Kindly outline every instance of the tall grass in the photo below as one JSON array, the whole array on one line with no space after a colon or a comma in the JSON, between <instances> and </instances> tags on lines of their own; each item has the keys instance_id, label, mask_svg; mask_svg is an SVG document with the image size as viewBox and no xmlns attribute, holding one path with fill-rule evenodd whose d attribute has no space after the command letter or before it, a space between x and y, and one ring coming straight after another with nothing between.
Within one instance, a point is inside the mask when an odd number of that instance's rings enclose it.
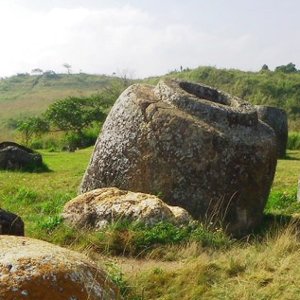
<instances>
[{"instance_id":1,"label":"tall grass","mask_svg":"<svg viewBox=\"0 0 300 300\"><path fill-rule=\"evenodd\" d=\"M146 269L138 269L133 266L133 270L124 277L133 286L127 299L133 299L137 298L151 300L166 300L177 299L188 300L205 299L209 300L218 299L284 299L299 299L299 289L300 269L294 264L300 260L300 242L297 224L291 224L286 227L266 236L263 241L257 241L243 245L237 244L225 251L208 252L203 250L198 256L187 260L183 263L171 264L162 264L162 269L156 266ZM189 251L190 244L185 251Z\"/></svg>"},{"instance_id":2,"label":"tall grass","mask_svg":"<svg viewBox=\"0 0 300 300\"><path fill-rule=\"evenodd\" d=\"M300 132L290 132L288 136L288 139L287 148L291 150L300 150Z\"/></svg>"}]
</instances>

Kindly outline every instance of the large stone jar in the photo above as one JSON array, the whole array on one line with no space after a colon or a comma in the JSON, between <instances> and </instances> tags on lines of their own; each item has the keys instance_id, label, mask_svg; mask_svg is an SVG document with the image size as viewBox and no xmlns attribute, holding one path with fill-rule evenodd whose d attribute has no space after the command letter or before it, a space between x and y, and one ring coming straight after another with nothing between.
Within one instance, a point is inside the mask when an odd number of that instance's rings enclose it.
<instances>
[{"instance_id":1,"label":"large stone jar","mask_svg":"<svg viewBox=\"0 0 300 300\"><path fill-rule=\"evenodd\" d=\"M94 152L81 184L80 192L85 192L96 188L113 186L124 189L158 195L169 204L181 206L186 209L196 218L204 219L217 225L223 224L231 232L237 235L249 232L261 222L265 205L273 179L276 165L276 142L274 132L270 127L258 120L256 109L245 101L209 87L184 81L167 80L160 81L156 87L143 84L134 84L124 91L115 104L106 120L101 133L96 143Z\"/></svg>"},{"instance_id":2,"label":"large stone jar","mask_svg":"<svg viewBox=\"0 0 300 300\"><path fill-rule=\"evenodd\" d=\"M42 159L41 155L26 147L13 142L2 142L0 145L0 169L13 170L37 170L45 168Z\"/></svg>"},{"instance_id":3,"label":"large stone jar","mask_svg":"<svg viewBox=\"0 0 300 300\"><path fill-rule=\"evenodd\" d=\"M286 150L288 138L288 119L285 110L275 107L259 105L255 105L258 114L258 118L267 124L274 130L276 137L278 158L284 158L286 154Z\"/></svg>"}]
</instances>

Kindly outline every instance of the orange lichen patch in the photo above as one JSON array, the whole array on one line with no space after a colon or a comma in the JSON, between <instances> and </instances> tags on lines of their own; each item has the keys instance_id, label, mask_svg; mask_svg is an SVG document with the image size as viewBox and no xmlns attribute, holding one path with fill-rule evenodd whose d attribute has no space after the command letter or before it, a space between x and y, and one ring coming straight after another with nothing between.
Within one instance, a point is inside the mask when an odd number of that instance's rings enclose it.
<instances>
[{"instance_id":1,"label":"orange lichen patch","mask_svg":"<svg viewBox=\"0 0 300 300\"><path fill-rule=\"evenodd\" d=\"M55 246L48 243L27 238L7 237L0 237L0 300L36 299L37 300L57 300L61 299L74 300L88 299L93 300L119 299L119 293L117 288L108 278L105 272L87 259L84 255Z\"/></svg>"}]
</instances>

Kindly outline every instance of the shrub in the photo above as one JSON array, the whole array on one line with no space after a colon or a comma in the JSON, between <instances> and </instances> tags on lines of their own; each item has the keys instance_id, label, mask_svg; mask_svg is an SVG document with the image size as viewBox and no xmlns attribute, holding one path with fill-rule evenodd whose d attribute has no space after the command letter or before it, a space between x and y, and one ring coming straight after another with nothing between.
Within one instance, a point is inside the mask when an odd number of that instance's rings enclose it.
<instances>
[{"instance_id":1,"label":"shrub","mask_svg":"<svg viewBox=\"0 0 300 300\"><path fill-rule=\"evenodd\" d=\"M68 133L63 140L63 149L66 149L70 151L75 151L76 149L85 148L94 145L98 136L94 135L92 131L88 131L80 134L73 132Z\"/></svg>"},{"instance_id":2,"label":"shrub","mask_svg":"<svg viewBox=\"0 0 300 300\"><path fill-rule=\"evenodd\" d=\"M289 132L288 139L287 148L291 150L299 150L300 148L300 133L298 132L291 132L290 134Z\"/></svg>"}]
</instances>

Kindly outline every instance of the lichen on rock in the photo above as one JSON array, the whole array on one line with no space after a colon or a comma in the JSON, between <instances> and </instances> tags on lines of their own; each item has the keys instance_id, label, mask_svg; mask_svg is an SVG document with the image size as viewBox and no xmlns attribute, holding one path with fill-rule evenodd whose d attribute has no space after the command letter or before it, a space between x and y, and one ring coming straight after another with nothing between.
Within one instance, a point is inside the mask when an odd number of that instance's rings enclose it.
<instances>
[{"instance_id":1,"label":"lichen on rock","mask_svg":"<svg viewBox=\"0 0 300 300\"><path fill-rule=\"evenodd\" d=\"M0 299L11 300L22 299L51 300L72 299L109 300L120 299L118 288L112 283L104 271L89 260L83 255L48 243L43 241L22 237L8 236L0 236Z\"/></svg>"},{"instance_id":2,"label":"lichen on rock","mask_svg":"<svg viewBox=\"0 0 300 300\"><path fill-rule=\"evenodd\" d=\"M192 219L187 211L180 207L170 206L166 204L156 196L147 194L121 190L112 187L93 190L78 196L66 204L63 211L62 216L67 223L74 227L92 229L98 230L104 228L108 225L117 222L123 221L138 222L149 226L163 221L179 225L188 224Z\"/></svg>"},{"instance_id":3,"label":"lichen on rock","mask_svg":"<svg viewBox=\"0 0 300 300\"><path fill-rule=\"evenodd\" d=\"M169 204L185 208L194 218L201 219L213 218L224 225L228 231L238 234L247 233L259 225L262 219L264 208L274 176L276 164L276 143L274 131L267 125L258 119L255 107L243 100L207 86L184 81L172 80L162 80L156 86L137 84L131 86L121 94L108 116L96 143L94 152L81 184L80 191L82 193L99 188L115 186L121 189L152 194L162 193L162 199Z\"/></svg>"}]
</instances>

